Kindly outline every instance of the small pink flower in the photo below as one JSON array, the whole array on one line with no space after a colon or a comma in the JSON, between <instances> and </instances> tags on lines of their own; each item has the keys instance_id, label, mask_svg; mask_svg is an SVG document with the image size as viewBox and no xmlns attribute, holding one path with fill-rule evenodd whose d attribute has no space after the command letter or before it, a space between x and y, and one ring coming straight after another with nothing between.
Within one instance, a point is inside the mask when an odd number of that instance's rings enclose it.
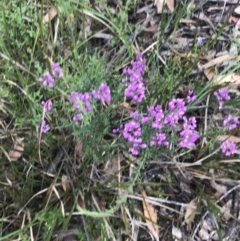
<instances>
[{"instance_id":1,"label":"small pink flower","mask_svg":"<svg viewBox=\"0 0 240 241\"><path fill-rule=\"evenodd\" d=\"M45 112L49 112L52 108L53 105L52 100L47 100L49 101L42 101L41 104L43 107Z\"/></svg>"},{"instance_id":2,"label":"small pink flower","mask_svg":"<svg viewBox=\"0 0 240 241\"><path fill-rule=\"evenodd\" d=\"M221 149L223 154L225 154L225 156L230 156L237 153L238 152L236 147L236 143L232 142L228 140L224 141L221 145Z\"/></svg>"},{"instance_id":3,"label":"small pink flower","mask_svg":"<svg viewBox=\"0 0 240 241\"><path fill-rule=\"evenodd\" d=\"M188 92L187 99L188 104L189 102L193 102L196 98L196 95L194 95L193 90L189 90Z\"/></svg>"},{"instance_id":4,"label":"small pink flower","mask_svg":"<svg viewBox=\"0 0 240 241\"><path fill-rule=\"evenodd\" d=\"M41 124L41 130L40 128L41 133L46 133L50 130L50 126L47 124L45 120L43 120Z\"/></svg>"},{"instance_id":5,"label":"small pink flower","mask_svg":"<svg viewBox=\"0 0 240 241\"><path fill-rule=\"evenodd\" d=\"M233 117L230 113L224 120L223 122L223 126L227 128L229 130L235 129L240 122L239 121L237 117Z\"/></svg>"}]
</instances>

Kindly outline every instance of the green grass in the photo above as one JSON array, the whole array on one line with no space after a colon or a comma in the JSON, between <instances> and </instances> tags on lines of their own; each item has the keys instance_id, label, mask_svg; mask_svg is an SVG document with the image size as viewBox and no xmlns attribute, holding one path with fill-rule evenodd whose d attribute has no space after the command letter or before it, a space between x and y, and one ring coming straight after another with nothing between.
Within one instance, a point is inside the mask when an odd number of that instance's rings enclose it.
<instances>
[{"instance_id":1,"label":"green grass","mask_svg":"<svg viewBox=\"0 0 240 241\"><path fill-rule=\"evenodd\" d=\"M0 132L1 163L0 186L0 240L61 240L66 236L73 234L80 240L124 240L132 235L133 218L146 222L142 210L142 201L129 197L134 195L141 199L143 189L147 190L149 195L158 198L175 197L181 178L175 173L178 169L182 177L187 173L199 173L209 177L208 169L214 169L216 178L221 179L220 171L225 173L224 179L237 180L239 176L234 158L232 165L223 162L216 164L220 160L227 160L220 152L214 152L220 145L216 138L220 135L227 134L234 136L239 135L239 128L226 132L222 127L221 122L214 119L219 113L239 115L239 98L233 93L231 100L226 102L226 106L220 111L213 93L219 86L205 80L202 73L194 77L192 72L207 53L217 44L217 39L227 27L227 21L220 26L217 33L203 45L194 44L186 55L168 44L169 55L159 56L166 43L170 43L170 37L182 27L181 19L189 17L196 9L190 12L187 2L178 6L172 14L161 14L158 26L159 36L146 46L142 42L144 32L141 26L145 19L136 23L128 17L142 5L140 1L125 1L123 5L117 2L95 1L91 4L86 1L37 1L27 1L10 0L0 4L0 77ZM169 102L173 97L186 98L188 89L193 89L198 98L188 106L187 116L197 116L200 139L192 150L181 148L177 145L182 122L174 129L166 129L171 141L171 148L147 148L136 158L128 153L126 140L112 133L112 129L127 122L131 111L137 110L141 113L146 113L149 106L159 104L166 110ZM147 62L147 67L144 75L147 91L146 97L141 104L134 104L129 107L125 98L122 71L139 52L143 52ZM72 91L90 92L104 82L111 87L112 100L110 105L102 105L96 102L92 111L84 114L84 120L76 126L72 120L74 109L68 100ZM206 210L216 216L219 212L211 198L211 194L203 194L204 184L200 178L194 177L201 185L184 201L172 200L187 203L197 196L201 199L198 204L199 211ZM54 88L43 86L37 79L50 68L52 62L59 62L65 76L57 81ZM15 161L9 161L9 152L14 148L17 138L23 138L24 148L23 154ZM215 68L215 75L239 72L239 62L235 59L227 67ZM57 16L48 22L42 22L48 5L58 10ZM52 112L43 114L41 103L43 99L53 101ZM46 134L40 133L40 123L44 116L52 128ZM143 127L144 139L149 141L151 136L151 128ZM113 37L109 40L95 38L98 33L107 33ZM201 167L193 164L203 158ZM64 176L68 178L67 184L61 183ZM76 145L76 141L83 144L82 150ZM198 222L202 222L202 216L198 213ZM204 138L208 139L206 144L201 145ZM153 48L145 50L155 41ZM222 219L218 217L217 222L221 225ZM93 34L87 34L89 26ZM193 33L196 42L198 32ZM189 170L183 164L189 164ZM61 185L67 185L66 191ZM218 230L220 238L222 233ZM230 111L235 107L235 112ZM166 162L171 164L161 165Z\"/></svg>"}]
</instances>

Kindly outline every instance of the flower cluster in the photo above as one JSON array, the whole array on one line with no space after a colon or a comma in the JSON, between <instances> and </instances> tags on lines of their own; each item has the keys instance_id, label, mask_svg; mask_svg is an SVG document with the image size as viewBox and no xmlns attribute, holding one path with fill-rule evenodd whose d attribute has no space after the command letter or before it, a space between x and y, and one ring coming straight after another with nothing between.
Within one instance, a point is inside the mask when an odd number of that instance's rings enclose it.
<instances>
[{"instance_id":1,"label":"flower cluster","mask_svg":"<svg viewBox=\"0 0 240 241\"><path fill-rule=\"evenodd\" d=\"M69 98L69 102L73 104L74 109L75 109L79 112L73 115L73 120L76 124L77 122L83 119L83 115L86 113L90 112L92 109L92 102L91 104L92 98L97 99L99 99L102 103L106 103L105 102L109 104L111 100L111 93L110 88L107 84L103 83L101 83L98 89L99 90L94 90L92 91L92 95L87 92L83 93L81 93L74 91L71 94Z\"/></svg>"},{"instance_id":2,"label":"flower cluster","mask_svg":"<svg viewBox=\"0 0 240 241\"><path fill-rule=\"evenodd\" d=\"M223 105L225 99L226 100L230 100L230 98L228 90L224 88L223 88L221 89L220 89L214 92L214 96L217 98L219 106L219 109L221 109Z\"/></svg>"},{"instance_id":3,"label":"flower cluster","mask_svg":"<svg viewBox=\"0 0 240 241\"><path fill-rule=\"evenodd\" d=\"M161 105L150 106L148 109L148 114L143 115L136 111L135 111L130 114L131 120L124 125L117 129L113 130L114 133L120 132L120 133L130 144L129 152L134 155L138 155L140 150L146 148L147 146L146 142L144 142L141 136L142 132L141 125L148 125L152 130L152 136L150 137L149 144L151 147L168 146L169 142L166 135L162 129L168 125L171 127L175 127L179 120L183 119L184 123L183 125L183 129L180 133L181 139L178 146L185 148L190 148L194 147L196 141L200 137L196 130L196 118L191 116L188 120L184 115L187 109L184 99L174 99L169 102L168 107L167 115L165 116Z\"/></svg>"},{"instance_id":4,"label":"flower cluster","mask_svg":"<svg viewBox=\"0 0 240 241\"><path fill-rule=\"evenodd\" d=\"M169 143L166 139L166 134L164 133L156 132L155 135L152 136L150 142L150 146L162 146L160 145L168 146L169 144Z\"/></svg>"},{"instance_id":5,"label":"flower cluster","mask_svg":"<svg viewBox=\"0 0 240 241\"><path fill-rule=\"evenodd\" d=\"M83 113L87 113L91 111L92 107L91 106L91 97L88 92L82 93L84 94L75 91L73 92L72 92L69 99L70 103L72 103L74 108L79 110L79 111Z\"/></svg>"},{"instance_id":6,"label":"flower cluster","mask_svg":"<svg viewBox=\"0 0 240 241\"><path fill-rule=\"evenodd\" d=\"M76 124L77 122L83 119L83 114L86 113L90 112L92 110L91 101L91 97L88 92L82 93L80 93L75 91L73 92L72 92L69 98L69 102L73 104L74 109L75 109L79 112L73 115L73 120Z\"/></svg>"},{"instance_id":7,"label":"flower cluster","mask_svg":"<svg viewBox=\"0 0 240 241\"><path fill-rule=\"evenodd\" d=\"M151 117L152 122L151 124L152 128L159 130L163 129L162 128L162 121L164 117L164 114L162 110L162 106L161 105L157 105L155 106L150 106L148 109L148 111Z\"/></svg>"},{"instance_id":8,"label":"flower cluster","mask_svg":"<svg viewBox=\"0 0 240 241\"><path fill-rule=\"evenodd\" d=\"M182 118L185 113L187 109L186 105L185 104L184 99L177 98L176 100L175 98L171 100L168 105L170 112L166 117L164 121L164 124L169 124L173 127L175 127L177 122Z\"/></svg>"},{"instance_id":9,"label":"flower cluster","mask_svg":"<svg viewBox=\"0 0 240 241\"><path fill-rule=\"evenodd\" d=\"M125 96L129 99L133 100L136 103L141 103L143 99L145 96L145 88L144 83L143 76L146 66L146 59L142 59L142 53L139 53L137 56L135 61L131 61L131 67L127 67L123 69L123 74L127 76L122 81L123 83L127 83L128 84L126 89L125 90Z\"/></svg>"},{"instance_id":10,"label":"flower cluster","mask_svg":"<svg viewBox=\"0 0 240 241\"><path fill-rule=\"evenodd\" d=\"M235 129L240 122L239 121L238 117L234 117L230 114L224 119L223 124L223 126L227 128L229 130Z\"/></svg>"},{"instance_id":11,"label":"flower cluster","mask_svg":"<svg viewBox=\"0 0 240 241\"><path fill-rule=\"evenodd\" d=\"M41 104L43 107L44 114L46 112L52 111L51 110L53 105L52 100L47 100L49 101L42 101ZM50 129L50 127L44 119L43 119L41 123L40 131L41 133L45 133L49 131Z\"/></svg>"},{"instance_id":12,"label":"flower cluster","mask_svg":"<svg viewBox=\"0 0 240 241\"><path fill-rule=\"evenodd\" d=\"M113 130L113 133L119 133L129 144L129 151L132 155L136 156L140 154L142 150L147 148L147 145L157 148L160 146L169 146L169 142L168 137L165 131L177 126L182 119L183 125L182 131L177 131L180 137L178 146L182 148L193 148L200 136L196 129L197 125L195 117L185 117L187 109L186 103L194 102L197 98L193 90L189 90L186 99L178 98L174 98L168 103L167 110L163 111L162 106L157 104L149 107L147 113L142 114L137 111L130 113L130 121ZM130 100L134 103L141 103L145 96L145 88L143 76L146 66L146 59L144 59L142 53L139 53L134 61L131 61L130 66L123 69L123 73L126 77L121 81L126 84L126 88L124 92L126 98ZM93 99L98 100L103 104L110 104L111 100L111 91L109 86L105 83L101 83L99 87L89 92L82 93L74 91L70 94L69 101L76 111L72 118L75 123L81 121L86 113L92 111L94 102ZM58 63L52 63L50 72L47 72L38 79L42 84L51 88L54 88L55 79L63 77L63 72ZM222 154L228 156L239 153L234 142L226 140L221 145ZM233 116L229 113L223 121L223 127L227 130L232 130L240 124L239 118ZM222 88L214 92L214 95L217 99L220 109L223 107L224 101L231 99L227 89ZM51 111L53 105L52 100L48 100L40 102L43 108L43 117L46 112ZM43 118L40 129L41 133L45 133L50 130L50 126ZM147 141L142 135L145 125L150 134Z\"/></svg>"},{"instance_id":13,"label":"flower cluster","mask_svg":"<svg viewBox=\"0 0 240 241\"><path fill-rule=\"evenodd\" d=\"M105 102L109 104L111 101L111 94L110 87L106 84L105 83L101 83L98 89L99 90L94 90L93 89L92 94L95 99L99 99L103 104Z\"/></svg>"},{"instance_id":14,"label":"flower cluster","mask_svg":"<svg viewBox=\"0 0 240 241\"><path fill-rule=\"evenodd\" d=\"M43 120L41 124L41 128L40 129L41 133L45 133L49 131L50 130L50 126L47 124L45 120Z\"/></svg>"},{"instance_id":15,"label":"flower cluster","mask_svg":"<svg viewBox=\"0 0 240 241\"><path fill-rule=\"evenodd\" d=\"M58 78L62 78L63 76L63 70L60 68L59 63L53 63L51 67L52 67L52 71L53 77Z\"/></svg>"},{"instance_id":16,"label":"flower cluster","mask_svg":"<svg viewBox=\"0 0 240 241\"><path fill-rule=\"evenodd\" d=\"M54 83L56 78L62 78L63 76L63 70L60 68L59 63L53 63L51 66L51 74L49 71L47 72L42 76L40 76L38 80L45 86L52 88L54 87ZM43 107L44 114L46 112L47 112L51 111L53 104L51 100L47 100L49 101L42 101L41 104ZM40 131L41 133L45 133L49 131L50 130L50 126L47 124L46 120L43 119L41 123Z\"/></svg>"},{"instance_id":17,"label":"flower cluster","mask_svg":"<svg viewBox=\"0 0 240 241\"><path fill-rule=\"evenodd\" d=\"M51 110L53 105L52 100L47 100L49 101L42 101L41 104L42 105L45 112L47 112Z\"/></svg>"},{"instance_id":18,"label":"flower cluster","mask_svg":"<svg viewBox=\"0 0 240 241\"><path fill-rule=\"evenodd\" d=\"M63 70L60 68L59 63L53 63L51 67L52 68L51 71L52 73L49 72L49 71L44 74L43 76L39 77L39 81L45 86L50 86L48 87L53 88L54 86L55 78L62 78L63 76Z\"/></svg>"},{"instance_id":19,"label":"flower cluster","mask_svg":"<svg viewBox=\"0 0 240 241\"><path fill-rule=\"evenodd\" d=\"M224 156L230 156L234 154L238 153L236 146L236 144L234 142L227 140L225 141L221 144L221 149L223 153L224 154L226 155Z\"/></svg>"},{"instance_id":20,"label":"flower cluster","mask_svg":"<svg viewBox=\"0 0 240 241\"><path fill-rule=\"evenodd\" d=\"M197 97L196 96L193 91L194 90L188 90L187 101L189 103L195 101Z\"/></svg>"},{"instance_id":21,"label":"flower cluster","mask_svg":"<svg viewBox=\"0 0 240 241\"><path fill-rule=\"evenodd\" d=\"M122 131L122 134L125 139L130 143L131 146L128 151L134 155L138 155L139 153L139 149L144 149L148 146L143 142L141 135L142 135L141 125L137 121L133 120L127 123L126 123Z\"/></svg>"},{"instance_id":22,"label":"flower cluster","mask_svg":"<svg viewBox=\"0 0 240 241\"><path fill-rule=\"evenodd\" d=\"M229 156L233 155L237 153L236 143L235 143L231 141L227 140L221 143L221 148L222 152L225 156ZM238 117L233 117L232 114L228 114L223 121L223 127L227 130L231 130L235 129L240 122ZM228 90L224 88L222 88L214 92L214 95L217 99L218 100L219 108L220 109L223 107L224 101L229 100L230 100L230 96Z\"/></svg>"},{"instance_id":23,"label":"flower cluster","mask_svg":"<svg viewBox=\"0 0 240 241\"><path fill-rule=\"evenodd\" d=\"M196 140L200 137L198 133L195 131L196 127L196 119L195 117L191 117L188 119L184 115L183 119L184 123L183 125L183 129L180 133L180 135L183 139L180 141L179 146L185 148L194 147Z\"/></svg>"}]
</instances>

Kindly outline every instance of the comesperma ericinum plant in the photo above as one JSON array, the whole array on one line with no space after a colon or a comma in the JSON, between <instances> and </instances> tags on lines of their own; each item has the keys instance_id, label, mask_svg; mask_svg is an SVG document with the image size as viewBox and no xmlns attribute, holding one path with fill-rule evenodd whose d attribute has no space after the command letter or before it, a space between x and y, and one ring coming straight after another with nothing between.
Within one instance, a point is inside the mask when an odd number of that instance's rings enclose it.
<instances>
[{"instance_id":1,"label":"comesperma ericinum plant","mask_svg":"<svg viewBox=\"0 0 240 241\"><path fill-rule=\"evenodd\" d=\"M145 149L150 148L159 149L160 147L167 148L172 144L179 148L184 148L193 149L201 135L197 130L197 122L196 117L187 115L188 108L187 104L195 101L197 97L192 89L189 89L186 98L174 98L168 103L167 108L163 109L162 105L158 104L148 107L146 113L142 113L137 110L131 112L128 120L120 124L119 127L112 129L112 133L119 136L123 139L124 143L123 147L127 149L133 156L140 156ZM87 92L79 92L74 90L70 93L68 101L72 106L74 110L72 114L72 122L77 125L84 120L86 114L93 111L100 103L102 107L106 108L112 104L111 87L106 83L102 82L97 89L94 89ZM147 98L146 93L146 88L143 75L146 69L146 60L140 52L136 57L136 60L130 62L130 65L123 69L123 73L124 77L119 85L124 85L124 94L126 101L138 106ZM53 63L51 67L51 73L47 72L39 78L40 83L50 88L54 88L55 79L59 79L63 78L63 72L58 63ZM238 153L236 143L226 140L221 145L222 152L226 157ZM213 92L218 102L220 110L223 106L225 100L231 100L227 89L223 88ZM240 123L238 119L230 114L223 120L223 126L226 130L233 130ZM41 101L43 108L43 113L51 111L53 104L52 100ZM50 125L43 118L40 128L41 133L47 133L50 129ZM174 131L176 138L172 140L171 131ZM176 129L177 125L182 126L182 130Z\"/></svg>"}]
</instances>

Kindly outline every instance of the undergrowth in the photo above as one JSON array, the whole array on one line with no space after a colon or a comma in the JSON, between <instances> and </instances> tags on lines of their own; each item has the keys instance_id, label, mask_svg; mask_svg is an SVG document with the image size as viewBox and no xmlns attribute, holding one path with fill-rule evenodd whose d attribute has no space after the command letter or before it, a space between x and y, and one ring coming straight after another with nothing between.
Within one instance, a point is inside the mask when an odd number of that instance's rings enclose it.
<instances>
[{"instance_id":1,"label":"undergrowth","mask_svg":"<svg viewBox=\"0 0 240 241\"><path fill-rule=\"evenodd\" d=\"M190 56L171 54L163 59L158 56L159 49L164 48L164 43L179 27L180 19L191 14L180 3L173 15L162 14L159 29L161 33L156 40L155 47L146 52L137 43L140 37L136 35L141 25L132 21L126 22L130 13L135 11L139 1L125 1L124 5L114 3L110 6L102 1L96 1L92 5L87 2L70 1L40 2L12 0L1 5L0 30L1 78L0 82L1 138L1 167L0 183L1 213L0 240L53 240L63 240L67 230L73 230L80 240L119 240L130 233L128 212L132 212L140 218L144 218L139 209L140 201L128 198L136 192L140 193L148 186L154 185L153 195L157 197L168 197L160 183L145 182L146 176L159 171L160 167L152 167L150 163L173 160L190 165L200 160L210 166L214 165L211 161L221 157L239 154L235 143L227 140L217 140L218 136L237 132L239 111L232 111L230 107L238 107L238 101L224 88L219 88L214 82L207 82L200 77L192 78L197 61L216 41L215 37L204 43L197 42L193 45ZM106 28L112 38L106 42L99 40L88 34L89 20L91 29L96 34ZM43 20L47 12L47 6L55 7L57 12L55 17L50 20ZM11 160L10 151L20 145L24 150L16 160ZM216 126L212 116L221 111L224 121ZM207 121L211 128L205 129L205 109L211 110L212 115L208 117ZM240 65L236 62L223 71L238 71ZM106 163L114 163L115 167L110 174L106 172ZM171 179L170 173L164 173L166 180ZM208 139L207 145L202 146L203 139Z\"/></svg>"}]
</instances>

